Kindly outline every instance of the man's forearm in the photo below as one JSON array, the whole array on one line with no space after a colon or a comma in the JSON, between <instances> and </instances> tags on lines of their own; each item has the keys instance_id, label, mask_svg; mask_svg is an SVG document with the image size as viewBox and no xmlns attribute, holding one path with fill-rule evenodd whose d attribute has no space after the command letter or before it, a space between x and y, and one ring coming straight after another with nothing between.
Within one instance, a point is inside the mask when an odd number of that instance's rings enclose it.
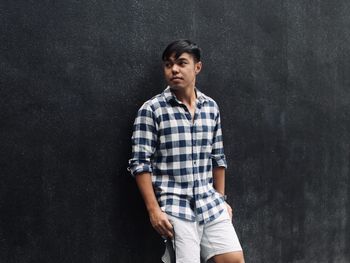
<instances>
[{"instance_id":1,"label":"man's forearm","mask_svg":"<svg viewBox=\"0 0 350 263\"><path fill-rule=\"evenodd\" d=\"M148 171L140 174L136 175L136 180L137 184L145 203L146 207L148 211L151 223L153 227L160 235L164 237L168 237L173 238L173 227L169 221L166 214L161 210L157 201L153 188L152 184L151 175Z\"/></svg>"},{"instance_id":2,"label":"man's forearm","mask_svg":"<svg viewBox=\"0 0 350 263\"><path fill-rule=\"evenodd\" d=\"M213 169L213 185L217 192L218 192L223 195L225 195L225 168L223 167L216 167L214 168Z\"/></svg>"},{"instance_id":3,"label":"man's forearm","mask_svg":"<svg viewBox=\"0 0 350 263\"><path fill-rule=\"evenodd\" d=\"M147 209L149 213L150 213L155 210L160 210L160 208L155 195L152 184L151 175L149 172L146 172L136 175L135 179L144 201Z\"/></svg>"},{"instance_id":4,"label":"man's forearm","mask_svg":"<svg viewBox=\"0 0 350 263\"><path fill-rule=\"evenodd\" d=\"M213 183L215 190L224 196L225 194L225 168L223 167L217 167L213 169ZM226 202L227 210L232 220L233 215L233 211L230 205Z\"/></svg>"}]
</instances>

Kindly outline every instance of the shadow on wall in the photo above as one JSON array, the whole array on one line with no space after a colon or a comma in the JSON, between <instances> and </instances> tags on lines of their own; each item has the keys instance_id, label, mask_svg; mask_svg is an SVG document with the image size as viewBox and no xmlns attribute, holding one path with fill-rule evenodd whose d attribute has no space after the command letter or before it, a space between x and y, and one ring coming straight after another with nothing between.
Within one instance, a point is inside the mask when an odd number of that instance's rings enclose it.
<instances>
[{"instance_id":1,"label":"shadow on wall","mask_svg":"<svg viewBox=\"0 0 350 263\"><path fill-rule=\"evenodd\" d=\"M120 107L122 109L130 109L125 113L126 119L125 127L120 127L120 133L123 139L120 148L122 159L116 160L117 174L114 181L115 189L119 189L115 201L117 209L114 214L114 220L118 221L117 227L115 235L119 241L117 245L120 252L117 256L119 262L160 262L160 258L163 251L163 243L161 238L151 226L145 206L134 179L127 170L128 161L131 156L131 146L132 126L138 110L142 105L146 101L162 91L166 87L161 78L162 74L160 64L156 61L144 68L149 70L136 80L137 84L134 90L129 92L134 94L133 99Z\"/></svg>"}]
</instances>

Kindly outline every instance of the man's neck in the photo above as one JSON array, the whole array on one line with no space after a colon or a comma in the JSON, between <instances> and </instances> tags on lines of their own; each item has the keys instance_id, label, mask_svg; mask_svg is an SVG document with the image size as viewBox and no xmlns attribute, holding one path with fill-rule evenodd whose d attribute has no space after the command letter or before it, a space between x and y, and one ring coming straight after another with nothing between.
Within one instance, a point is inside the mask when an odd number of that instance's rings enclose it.
<instances>
[{"instance_id":1,"label":"man's neck","mask_svg":"<svg viewBox=\"0 0 350 263\"><path fill-rule=\"evenodd\" d=\"M194 87L183 89L176 89L172 90L178 100L185 104L185 105L190 106L194 105L196 100L196 96L195 87L193 86Z\"/></svg>"}]
</instances>

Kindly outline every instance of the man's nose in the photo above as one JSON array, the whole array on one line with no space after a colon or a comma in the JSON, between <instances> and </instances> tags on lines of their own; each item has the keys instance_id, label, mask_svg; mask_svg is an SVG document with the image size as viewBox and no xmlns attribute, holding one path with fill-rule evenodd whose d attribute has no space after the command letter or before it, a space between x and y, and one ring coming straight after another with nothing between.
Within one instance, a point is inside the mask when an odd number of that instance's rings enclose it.
<instances>
[{"instance_id":1,"label":"man's nose","mask_svg":"<svg viewBox=\"0 0 350 263\"><path fill-rule=\"evenodd\" d=\"M171 69L172 69L173 74L174 73L179 71L178 65L174 64Z\"/></svg>"}]
</instances>

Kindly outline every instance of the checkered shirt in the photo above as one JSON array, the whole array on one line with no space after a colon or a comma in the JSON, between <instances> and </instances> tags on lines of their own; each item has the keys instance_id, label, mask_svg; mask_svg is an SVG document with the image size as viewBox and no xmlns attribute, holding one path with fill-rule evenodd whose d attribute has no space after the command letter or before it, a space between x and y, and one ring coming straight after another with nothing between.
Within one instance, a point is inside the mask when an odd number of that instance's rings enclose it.
<instances>
[{"instance_id":1,"label":"checkered shirt","mask_svg":"<svg viewBox=\"0 0 350 263\"><path fill-rule=\"evenodd\" d=\"M219 109L215 101L196 89L197 96L194 123L191 119L191 115L184 104L178 100L168 86L162 93L145 102L139 110L133 126L132 145L132 157L129 161L129 170L134 177L143 172L150 172L152 176L152 181L157 199L162 210L172 215L186 220L197 221L201 224L206 223L218 217L225 207L224 198L213 187L212 168L218 166L227 167L224 151Z\"/></svg>"}]
</instances>

